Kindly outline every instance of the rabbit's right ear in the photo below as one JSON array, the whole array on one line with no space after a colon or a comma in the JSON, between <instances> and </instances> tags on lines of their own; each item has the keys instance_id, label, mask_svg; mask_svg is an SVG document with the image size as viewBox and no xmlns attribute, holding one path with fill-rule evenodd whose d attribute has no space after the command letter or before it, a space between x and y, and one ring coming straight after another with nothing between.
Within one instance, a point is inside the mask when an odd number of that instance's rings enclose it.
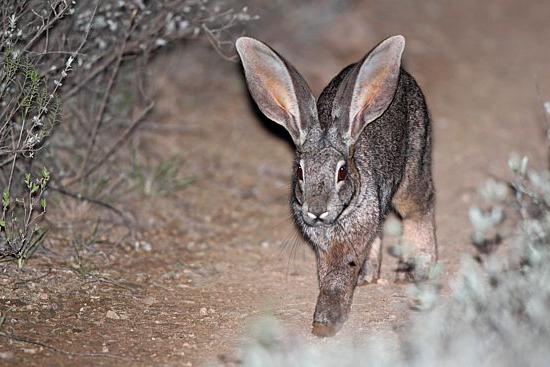
<instances>
[{"instance_id":1,"label":"rabbit's right ear","mask_svg":"<svg viewBox=\"0 0 550 367\"><path fill-rule=\"evenodd\" d=\"M268 118L285 127L290 134L295 144L299 146L304 142L310 121L317 119L317 112L315 99L306 82L295 69L272 49L260 41L246 37L241 37L236 42L236 47L241 59L250 93L260 109Z\"/></svg>"}]
</instances>

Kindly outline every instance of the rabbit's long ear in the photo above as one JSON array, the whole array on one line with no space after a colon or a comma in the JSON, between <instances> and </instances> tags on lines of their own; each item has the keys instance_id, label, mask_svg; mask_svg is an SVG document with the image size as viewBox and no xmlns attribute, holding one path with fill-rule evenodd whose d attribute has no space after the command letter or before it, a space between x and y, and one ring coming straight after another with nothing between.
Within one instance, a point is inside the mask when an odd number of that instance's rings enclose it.
<instances>
[{"instance_id":1,"label":"rabbit's long ear","mask_svg":"<svg viewBox=\"0 0 550 367\"><path fill-rule=\"evenodd\" d=\"M382 115L389 106L393 99L397 88L400 70L401 58L405 44L404 36L398 35L388 38L382 42L367 55L359 65L359 69L355 71L355 77L349 110L349 125L344 133L344 137L352 144L356 141L360 134L367 125Z\"/></svg>"},{"instance_id":2,"label":"rabbit's long ear","mask_svg":"<svg viewBox=\"0 0 550 367\"><path fill-rule=\"evenodd\" d=\"M248 86L251 94L261 111L270 119L286 128L297 146L304 142L309 123L317 118L317 112L315 99L308 85L297 71L286 61L268 46L261 42L251 38L241 37L236 41L236 47L242 61Z\"/></svg>"}]
</instances>

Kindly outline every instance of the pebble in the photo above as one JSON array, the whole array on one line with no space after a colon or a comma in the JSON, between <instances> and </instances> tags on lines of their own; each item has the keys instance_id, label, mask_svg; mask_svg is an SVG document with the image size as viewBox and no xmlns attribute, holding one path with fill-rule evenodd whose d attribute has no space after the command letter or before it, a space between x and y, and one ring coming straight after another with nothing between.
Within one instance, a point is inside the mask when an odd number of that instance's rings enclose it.
<instances>
[{"instance_id":1,"label":"pebble","mask_svg":"<svg viewBox=\"0 0 550 367\"><path fill-rule=\"evenodd\" d=\"M121 317L115 312L111 310L110 310L106 312L106 317L110 319L119 320Z\"/></svg>"},{"instance_id":2,"label":"pebble","mask_svg":"<svg viewBox=\"0 0 550 367\"><path fill-rule=\"evenodd\" d=\"M148 306L150 306L157 302L158 301L154 298L149 296L143 299L142 302Z\"/></svg>"},{"instance_id":3,"label":"pebble","mask_svg":"<svg viewBox=\"0 0 550 367\"><path fill-rule=\"evenodd\" d=\"M201 316L206 316L208 313L207 308L203 307L204 308L201 308L199 312Z\"/></svg>"},{"instance_id":4,"label":"pebble","mask_svg":"<svg viewBox=\"0 0 550 367\"><path fill-rule=\"evenodd\" d=\"M388 280L383 278L378 278L380 279L377 279L376 283L380 285L387 285L389 284Z\"/></svg>"},{"instance_id":5,"label":"pebble","mask_svg":"<svg viewBox=\"0 0 550 367\"><path fill-rule=\"evenodd\" d=\"M136 241L134 244L134 248L136 251L140 251L151 252L152 250L152 245L149 243L145 241Z\"/></svg>"},{"instance_id":6,"label":"pebble","mask_svg":"<svg viewBox=\"0 0 550 367\"><path fill-rule=\"evenodd\" d=\"M49 297L47 293L40 292L38 296L40 300L44 300L42 301L48 300Z\"/></svg>"},{"instance_id":7,"label":"pebble","mask_svg":"<svg viewBox=\"0 0 550 367\"><path fill-rule=\"evenodd\" d=\"M0 359L5 360L12 359L14 355L13 354L12 352L0 352Z\"/></svg>"}]
</instances>

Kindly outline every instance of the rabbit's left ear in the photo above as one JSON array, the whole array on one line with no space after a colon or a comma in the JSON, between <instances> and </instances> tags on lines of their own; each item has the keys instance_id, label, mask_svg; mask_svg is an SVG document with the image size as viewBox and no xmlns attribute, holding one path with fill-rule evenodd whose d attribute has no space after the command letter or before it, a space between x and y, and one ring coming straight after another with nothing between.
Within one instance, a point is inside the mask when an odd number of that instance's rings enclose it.
<instances>
[{"instance_id":1,"label":"rabbit's left ear","mask_svg":"<svg viewBox=\"0 0 550 367\"><path fill-rule=\"evenodd\" d=\"M397 88L400 71L401 59L405 44L405 40L403 36L397 35L384 40L367 55L360 64L359 68L354 72L355 76L349 109L349 125L345 127L343 134L345 138L351 144L355 142L363 130L365 126L379 117L386 111L393 99Z\"/></svg>"}]
</instances>

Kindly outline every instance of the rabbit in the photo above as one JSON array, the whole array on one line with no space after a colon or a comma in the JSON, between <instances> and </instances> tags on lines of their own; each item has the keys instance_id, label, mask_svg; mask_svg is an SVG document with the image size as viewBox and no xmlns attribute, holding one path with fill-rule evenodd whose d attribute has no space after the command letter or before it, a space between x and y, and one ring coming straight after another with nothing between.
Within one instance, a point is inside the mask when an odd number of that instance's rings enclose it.
<instances>
[{"instance_id":1,"label":"rabbit","mask_svg":"<svg viewBox=\"0 0 550 367\"><path fill-rule=\"evenodd\" d=\"M431 147L432 143L430 119L423 93L413 77L400 66L405 44L404 36L396 35L386 39L375 47L361 60L344 68L324 89L317 100L303 78L291 64L267 45L253 38L241 37L236 42L236 48L241 60L249 92L262 113L268 118L286 128L296 147L290 204L293 221L316 255L319 293L313 317L312 333L320 337L334 336L348 318L355 288L358 284L375 282L379 276L381 257L381 233L384 220L392 210L402 218L402 243L411 245L413 250L409 257L401 259L402 264L409 264L411 277L420 280L426 278L429 268L438 260L434 215L435 194L431 166Z\"/></svg>"}]
</instances>

